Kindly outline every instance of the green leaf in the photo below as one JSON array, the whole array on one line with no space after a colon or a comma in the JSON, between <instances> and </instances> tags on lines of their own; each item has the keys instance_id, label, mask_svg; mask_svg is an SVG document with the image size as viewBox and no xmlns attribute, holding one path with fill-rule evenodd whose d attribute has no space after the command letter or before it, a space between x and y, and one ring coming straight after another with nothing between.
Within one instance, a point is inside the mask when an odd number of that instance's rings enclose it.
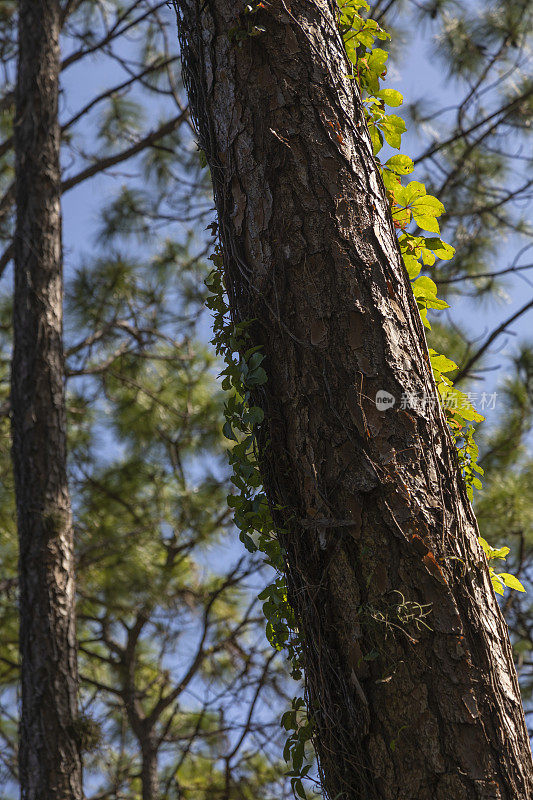
<instances>
[{"instance_id":1,"label":"green leaf","mask_svg":"<svg viewBox=\"0 0 533 800\"><path fill-rule=\"evenodd\" d=\"M307 800L307 797L301 780L297 779L294 783L294 789L296 794L303 800Z\"/></svg>"},{"instance_id":2,"label":"green leaf","mask_svg":"<svg viewBox=\"0 0 533 800\"><path fill-rule=\"evenodd\" d=\"M371 140L373 150L373 154L376 155L382 149L383 145L383 137L381 133L374 124L369 124L368 128Z\"/></svg>"},{"instance_id":3,"label":"green leaf","mask_svg":"<svg viewBox=\"0 0 533 800\"><path fill-rule=\"evenodd\" d=\"M482 548L486 556L489 557L490 552L492 549L491 547L486 540L482 537L478 537L478 541Z\"/></svg>"},{"instance_id":4,"label":"green leaf","mask_svg":"<svg viewBox=\"0 0 533 800\"><path fill-rule=\"evenodd\" d=\"M368 59L368 65L371 70L378 75L381 75L384 69L386 62L388 58L388 53L384 50L380 48L374 48ZM367 21L367 24L371 21Z\"/></svg>"},{"instance_id":5,"label":"green leaf","mask_svg":"<svg viewBox=\"0 0 533 800\"><path fill-rule=\"evenodd\" d=\"M412 159L405 155L399 154L389 158L385 164L386 168L398 175L407 175L414 171L414 165Z\"/></svg>"},{"instance_id":6,"label":"green leaf","mask_svg":"<svg viewBox=\"0 0 533 800\"><path fill-rule=\"evenodd\" d=\"M279 644L277 636L274 627L270 621L268 621L266 627L266 637L271 646L278 651L280 651L284 648Z\"/></svg>"},{"instance_id":7,"label":"green leaf","mask_svg":"<svg viewBox=\"0 0 533 800\"><path fill-rule=\"evenodd\" d=\"M442 405L447 408L453 410L454 416L459 417L464 421L475 422L480 422L485 418L477 412L469 400L466 394L451 386L439 386L439 392L441 397Z\"/></svg>"},{"instance_id":8,"label":"green leaf","mask_svg":"<svg viewBox=\"0 0 533 800\"><path fill-rule=\"evenodd\" d=\"M287 731L293 730L296 724L294 719L295 715L294 716L294 711L290 710L285 712L282 716L280 725Z\"/></svg>"},{"instance_id":9,"label":"green leaf","mask_svg":"<svg viewBox=\"0 0 533 800\"><path fill-rule=\"evenodd\" d=\"M249 373L246 378L246 384L249 386L261 385L267 382L267 375L265 371L262 367L258 367Z\"/></svg>"},{"instance_id":10,"label":"green leaf","mask_svg":"<svg viewBox=\"0 0 533 800\"><path fill-rule=\"evenodd\" d=\"M425 230L438 233L440 232L439 225L435 218L444 213L444 207L442 203L434 197L430 195L426 195L416 199L411 205L411 209L415 220L420 227Z\"/></svg>"},{"instance_id":11,"label":"green leaf","mask_svg":"<svg viewBox=\"0 0 533 800\"><path fill-rule=\"evenodd\" d=\"M291 740L290 738L286 740L283 751L283 757L286 763L288 763L291 759Z\"/></svg>"},{"instance_id":12,"label":"green leaf","mask_svg":"<svg viewBox=\"0 0 533 800\"><path fill-rule=\"evenodd\" d=\"M419 274L421 270L421 265L418 260L414 256L408 255L403 255L403 261L408 274L410 280L414 280Z\"/></svg>"},{"instance_id":13,"label":"green leaf","mask_svg":"<svg viewBox=\"0 0 533 800\"><path fill-rule=\"evenodd\" d=\"M236 436L234 432L233 431L230 421L226 421L223 426L222 430L225 437L230 440L237 441L238 441Z\"/></svg>"},{"instance_id":14,"label":"green leaf","mask_svg":"<svg viewBox=\"0 0 533 800\"><path fill-rule=\"evenodd\" d=\"M383 170L383 180L385 188L394 194L401 186L400 177L399 179L398 175L388 170Z\"/></svg>"},{"instance_id":15,"label":"green leaf","mask_svg":"<svg viewBox=\"0 0 533 800\"><path fill-rule=\"evenodd\" d=\"M425 238L424 242L426 247L434 252L437 258L443 260L448 260L454 257L455 252L455 248L438 238Z\"/></svg>"},{"instance_id":16,"label":"green leaf","mask_svg":"<svg viewBox=\"0 0 533 800\"><path fill-rule=\"evenodd\" d=\"M510 551L510 547L503 547L499 549L490 548L491 550L490 558L492 559L496 558L504 560Z\"/></svg>"},{"instance_id":17,"label":"green leaf","mask_svg":"<svg viewBox=\"0 0 533 800\"><path fill-rule=\"evenodd\" d=\"M416 279L412 284L414 294L416 298L431 298L436 297L437 291L437 287L434 281L429 277L424 275Z\"/></svg>"},{"instance_id":18,"label":"green leaf","mask_svg":"<svg viewBox=\"0 0 533 800\"><path fill-rule=\"evenodd\" d=\"M411 205L415 200L426 195L425 185L423 183L416 181L411 181L396 194L396 200L398 204L406 207Z\"/></svg>"},{"instance_id":19,"label":"green leaf","mask_svg":"<svg viewBox=\"0 0 533 800\"><path fill-rule=\"evenodd\" d=\"M508 573L499 573L498 578L507 586L518 591L524 592L526 591L523 585L519 579L512 575Z\"/></svg>"},{"instance_id":20,"label":"green leaf","mask_svg":"<svg viewBox=\"0 0 533 800\"><path fill-rule=\"evenodd\" d=\"M345 15L347 11L356 12L361 8L364 8L368 12L370 8L366 0L338 0L338 5Z\"/></svg>"},{"instance_id":21,"label":"green leaf","mask_svg":"<svg viewBox=\"0 0 533 800\"><path fill-rule=\"evenodd\" d=\"M249 535L245 533L240 533L240 539L244 545L247 550L251 553L257 552L257 547L253 539Z\"/></svg>"},{"instance_id":22,"label":"green leaf","mask_svg":"<svg viewBox=\"0 0 533 800\"><path fill-rule=\"evenodd\" d=\"M259 351L255 351L248 361L248 369L253 370L260 365L265 358L265 355Z\"/></svg>"},{"instance_id":23,"label":"green leaf","mask_svg":"<svg viewBox=\"0 0 533 800\"><path fill-rule=\"evenodd\" d=\"M349 60L354 66L357 66L357 47L359 43L355 37L350 38L352 39L345 38L344 42L345 46L346 53Z\"/></svg>"},{"instance_id":24,"label":"green leaf","mask_svg":"<svg viewBox=\"0 0 533 800\"><path fill-rule=\"evenodd\" d=\"M395 206L392 209L392 214L393 220L396 226L402 228L406 227L409 223L411 219L411 210Z\"/></svg>"},{"instance_id":25,"label":"green leaf","mask_svg":"<svg viewBox=\"0 0 533 800\"><path fill-rule=\"evenodd\" d=\"M424 265L429 266L433 265L435 262L435 255L428 249L424 247L421 250L421 254Z\"/></svg>"},{"instance_id":26,"label":"green leaf","mask_svg":"<svg viewBox=\"0 0 533 800\"><path fill-rule=\"evenodd\" d=\"M441 310L449 308L449 304L445 301L437 297L435 297L428 300L427 303L428 307L434 309Z\"/></svg>"},{"instance_id":27,"label":"green leaf","mask_svg":"<svg viewBox=\"0 0 533 800\"><path fill-rule=\"evenodd\" d=\"M457 364L450 359L444 356L439 354L432 355L430 350L430 358L432 367L439 372L444 373L450 372L458 369Z\"/></svg>"},{"instance_id":28,"label":"green leaf","mask_svg":"<svg viewBox=\"0 0 533 800\"><path fill-rule=\"evenodd\" d=\"M511 548L505 546L501 548L496 549L491 546L483 537L478 537L478 541L480 544L488 560L496 559L495 558L504 560L509 553ZM478 465L473 464L474 469ZM477 453L477 447L476 450Z\"/></svg>"},{"instance_id":29,"label":"green leaf","mask_svg":"<svg viewBox=\"0 0 533 800\"><path fill-rule=\"evenodd\" d=\"M262 409L258 407L254 406L249 408L247 412L243 416L244 421L248 424L254 425L260 423L264 420L264 413Z\"/></svg>"},{"instance_id":30,"label":"green leaf","mask_svg":"<svg viewBox=\"0 0 533 800\"><path fill-rule=\"evenodd\" d=\"M393 114L383 116L383 120L379 125L385 139L390 146L399 149L401 145L401 135L407 129L404 120L400 117Z\"/></svg>"},{"instance_id":31,"label":"green leaf","mask_svg":"<svg viewBox=\"0 0 533 800\"><path fill-rule=\"evenodd\" d=\"M420 314L424 327L428 329L429 330L431 330L431 326L427 318L427 308L420 308L419 310Z\"/></svg>"},{"instance_id":32,"label":"green leaf","mask_svg":"<svg viewBox=\"0 0 533 800\"><path fill-rule=\"evenodd\" d=\"M293 762L293 767L296 773L300 771L303 763L304 753L304 749L303 744L299 742L294 749L292 758Z\"/></svg>"},{"instance_id":33,"label":"green leaf","mask_svg":"<svg viewBox=\"0 0 533 800\"><path fill-rule=\"evenodd\" d=\"M403 102L403 98L402 94L398 91L393 89L383 89L378 92L377 95L385 104L392 107L396 107L401 106Z\"/></svg>"}]
</instances>

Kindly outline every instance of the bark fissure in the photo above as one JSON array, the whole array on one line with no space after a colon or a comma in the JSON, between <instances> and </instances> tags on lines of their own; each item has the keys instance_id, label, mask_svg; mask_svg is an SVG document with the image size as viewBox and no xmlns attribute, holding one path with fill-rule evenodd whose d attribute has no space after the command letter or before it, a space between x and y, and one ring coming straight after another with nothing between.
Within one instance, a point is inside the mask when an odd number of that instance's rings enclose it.
<instances>
[{"instance_id":1,"label":"bark fissure","mask_svg":"<svg viewBox=\"0 0 533 800\"><path fill-rule=\"evenodd\" d=\"M14 343L11 396L14 468L19 538L20 641L22 696L19 763L22 798L34 800L82 800L81 767L77 726L77 681L72 519L67 481L62 312L61 180L59 158L60 132L58 118L60 0L21 0L19 7L19 53L15 124L16 194L17 211L14 244L15 276L14 313Z\"/></svg>"},{"instance_id":2,"label":"bark fissure","mask_svg":"<svg viewBox=\"0 0 533 800\"><path fill-rule=\"evenodd\" d=\"M253 339L264 348L268 381L257 400L266 413L261 469L270 501L285 507L276 520L289 531L284 540L290 596L303 634L308 705L317 727L316 741L325 790L331 798L398 800L525 800L532 795L532 761L508 636L477 541L478 529L459 473L456 453L437 399L419 314L404 270L365 124L356 83L348 79L343 45L335 27L333 5L325 0L270 3L255 17L266 32L237 44L234 29L246 24L243 2L184 0L177 5L182 57L192 111L212 173L231 309L236 321L254 319ZM430 398L420 410L401 409L401 395ZM374 400L381 389L397 398L393 408L381 411ZM320 520L353 520L353 527L320 525Z\"/></svg>"}]
</instances>

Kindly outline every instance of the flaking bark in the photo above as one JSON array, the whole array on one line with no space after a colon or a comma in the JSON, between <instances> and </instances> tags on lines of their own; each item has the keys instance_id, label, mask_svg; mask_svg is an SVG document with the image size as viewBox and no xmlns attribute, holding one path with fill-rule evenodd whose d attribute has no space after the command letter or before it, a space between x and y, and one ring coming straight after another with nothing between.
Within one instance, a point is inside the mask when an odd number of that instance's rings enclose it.
<instances>
[{"instance_id":1,"label":"flaking bark","mask_svg":"<svg viewBox=\"0 0 533 800\"><path fill-rule=\"evenodd\" d=\"M290 598L303 632L308 706L317 726L316 742L324 788L330 798L375 800L527 800L531 797L533 766L507 630L492 589L473 514L458 467L457 456L437 400L421 321L402 263L379 174L376 169L356 83L347 77L349 70L330 1L268 2L251 18L235 0L182 0L177 6L184 72L201 145L207 156L213 178L231 309L236 320L254 319L253 342L263 345L268 382L257 399L265 412L262 472L270 501L285 507L276 520L289 532L284 538ZM381 389L397 398L393 409L379 410L374 399ZM403 395L430 398L422 409L400 408ZM243 36L252 24L266 28L259 36Z\"/></svg>"},{"instance_id":2,"label":"flaking bark","mask_svg":"<svg viewBox=\"0 0 533 800\"><path fill-rule=\"evenodd\" d=\"M77 680L74 602L73 534L66 465L66 429L62 327L62 264L58 104L60 0L20 0L19 5L19 53L15 129L17 218L14 245L15 275L14 314L14 348L12 370L12 407L13 453L19 537L20 644L22 679L22 707L19 761L21 796L26 800L82 800L81 767L76 719L77 711Z\"/></svg>"}]
</instances>

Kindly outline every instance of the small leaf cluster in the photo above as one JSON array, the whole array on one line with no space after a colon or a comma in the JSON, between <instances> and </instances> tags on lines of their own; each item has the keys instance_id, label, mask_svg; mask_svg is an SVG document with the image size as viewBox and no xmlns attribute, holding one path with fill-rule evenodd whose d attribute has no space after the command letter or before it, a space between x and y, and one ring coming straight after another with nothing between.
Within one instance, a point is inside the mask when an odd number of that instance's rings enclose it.
<instances>
[{"instance_id":1,"label":"small leaf cluster","mask_svg":"<svg viewBox=\"0 0 533 800\"><path fill-rule=\"evenodd\" d=\"M251 321L235 323L230 316L225 290L220 246L216 245L211 260L215 266L205 282L211 293L205 304L214 313L213 340L217 355L223 356L225 367L222 372L222 387L228 394L224 409L223 433L233 444L229 452L229 462L233 472L231 480L237 492L228 496L228 503L234 512L234 521L240 532L240 538L248 551L253 553L260 549L267 557L267 562L276 569L283 569L281 550L274 529L274 525L266 497L262 490L262 482L257 459L257 439L260 425L263 421L263 410L252 403L251 394L253 389L267 382L267 376L262 364L264 357L259 348L249 346L249 328Z\"/></svg>"},{"instance_id":2,"label":"small leaf cluster","mask_svg":"<svg viewBox=\"0 0 533 800\"><path fill-rule=\"evenodd\" d=\"M413 180L404 185L401 178L414 172L413 160L405 154L393 155L383 164L378 156L385 142L391 147L400 150L401 136L406 129L403 120L395 114L386 114L385 106L398 107L404 102L401 93L395 90L381 88L381 81L386 75L387 52L373 45L375 40L391 38L376 22L363 16L371 9L365 0L338 0L338 24L344 40L347 55L352 67L352 75L360 85L364 110L376 163L382 177L395 228L399 231L398 242L403 260L424 326L431 329L427 315L429 309L441 310L449 307L447 303L437 296L437 286L429 276L420 275L423 266L432 266L436 260L448 260L454 257L455 249L441 239L438 219L445 211L443 204L434 196L427 194L424 183ZM429 349L430 361L439 399L457 449L460 468L465 481L468 498L472 501L474 490L483 488L480 477L485 473L478 463L479 450L474 438L475 429L473 423L481 422L485 418L476 411L466 394L455 388L447 373L457 370L458 366L449 358ZM497 593L503 593L503 585L513 588L522 587L518 579L505 573L497 577L491 568L493 584ZM412 224L416 226L414 232L406 229Z\"/></svg>"},{"instance_id":3,"label":"small leaf cluster","mask_svg":"<svg viewBox=\"0 0 533 800\"><path fill-rule=\"evenodd\" d=\"M307 715L304 698L299 697L292 700L291 708L282 715L281 726L289 733L284 747L283 756L286 762L292 764L292 769L286 774L290 777L292 789L296 797L306 800L307 796L302 781L307 778L312 765L306 753L306 744L313 741L313 724Z\"/></svg>"},{"instance_id":4,"label":"small leaf cluster","mask_svg":"<svg viewBox=\"0 0 533 800\"><path fill-rule=\"evenodd\" d=\"M479 452L474 437L473 423L483 421L483 416L477 412L466 394L454 387L452 381L446 374L457 370L458 366L450 359L430 348L429 352L432 369L441 405L446 417L458 454L460 467L465 481L468 498L473 501L473 489L481 490L482 484L479 476L484 474L483 468L477 463Z\"/></svg>"},{"instance_id":5,"label":"small leaf cluster","mask_svg":"<svg viewBox=\"0 0 533 800\"><path fill-rule=\"evenodd\" d=\"M420 274L423 266L432 266L436 260L448 260L454 257L455 249L441 239L438 219L444 212L444 206L437 198L427 193L424 183L412 180L404 185L401 180L414 171L413 159L403 154L393 155L383 164L378 156L385 142L392 148L400 149L405 125L400 117L385 112L385 106L398 107L404 102L400 91L381 88L380 81L385 77L388 54L380 48L373 48L374 38L389 38L378 24L370 20L361 20L359 11L369 12L368 4L359 0L339 0L339 23L354 76L360 85L365 113L375 159L381 174L394 225L398 232L398 244L424 326L429 329L428 311L448 309L448 304L437 295L437 286L429 276ZM473 488L481 488L480 475L484 473L477 463L478 449L473 438L474 431L472 423L484 420L475 410L465 394L454 388L451 379L444 374L457 369L457 364L431 350L430 358L439 397L458 450L461 469L466 483L469 499L473 500ZM416 227L414 231L407 230L412 223Z\"/></svg>"},{"instance_id":6,"label":"small leaf cluster","mask_svg":"<svg viewBox=\"0 0 533 800\"><path fill-rule=\"evenodd\" d=\"M266 563L276 571L276 578L257 596L263 603L267 641L278 651L285 650L291 669L291 675L296 681L302 678L301 642L293 610L288 600L286 582L283 574L284 562L282 549L263 487L257 457L259 430L264 417L263 410L253 403L252 392L268 380L262 364L264 357L259 347L250 345L250 321L236 323L232 320L225 290L222 251L218 242L210 259L214 267L206 281L210 294L206 304L213 314L213 343L217 354L223 358L225 366L221 373L223 389L228 393L224 409L223 433L232 444L229 453L229 462L232 469L231 479L236 491L227 497L228 506L233 509L235 526L240 530L239 538L249 552L262 552ZM302 782L311 767L310 763L303 766L306 741L312 737L312 725L306 714L304 699L295 696L290 709L282 718L281 726L294 732L288 737L284 752L285 761L290 765L289 775L295 795L306 797ZM215 224L211 229L216 235L217 229Z\"/></svg>"},{"instance_id":7,"label":"small leaf cluster","mask_svg":"<svg viewBox=\"0 0 533 800\"><path fill-rule=\"evenodd\" d=\"M525 592L525 588L519 579L514 575L507 573L496 573L490 562L494 560L505 560L511 548L505 546L498 549L492 548L482 536L478 540L484 552L489 563L489 570L492 583L495 592L502 595L504 594L504 586L521 592Z\"/></svg>"},{"instance_id":8,"label":"small leaf cluster","mask_svg":"<svg viewBox=\"0 0 533 800\"><path fill-rule=\"evenodd\" d=\"M258 598L263 601L263 613L267 621L266 630L266 635L271 646L281 652L285 647L288 660L291 664L291 676L296 680L302 679L301 651L300 640L293 610L288 600L287 590L284 575L280 575L259 594Z\"/></svg>"},{"instance_id":9,"label":"small leaf cluster","mask_svg":"<svg viewBox=\"0 0 533 800\"><path fill-rule=\"evenodd\" d=\"M246 4L245 8L240 16L242 19L242 23L231 28L229 32L230 37L240 48L246 39L258 36L265 32L265 28L254 23L253 17L261 8L265 8L264 4L260 2L253 4Z\"/></svg>"}]
</instances>

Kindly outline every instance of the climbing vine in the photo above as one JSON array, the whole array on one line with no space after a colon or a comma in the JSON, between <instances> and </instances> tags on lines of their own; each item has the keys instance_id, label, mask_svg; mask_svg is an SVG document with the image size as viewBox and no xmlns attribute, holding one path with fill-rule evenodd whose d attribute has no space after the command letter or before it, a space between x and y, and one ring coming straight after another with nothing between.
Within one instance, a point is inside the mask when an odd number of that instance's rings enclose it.
<instances>
[{"instance_id":1,"label":"climbing vine","mask_svg":"<svg viewBox=\"0 0 533 800\"><path fill-rule=\"evenodd\" d=\"M427 316L428 309L442 310L449 305L437 295L437 285L428 275L420 275L423 266L432 266L437 259L450 260L456 252L452 246L441 239L438 219L444 212L444 206L437 198L426 193L425 184L413 180L404 185L402 179L414 171L413 160L405 154L394 155L383 163L379 156L385 142L393 148L400 150L402 134L406 131L405 121L396 114L386 112L386 107L397 107L403 104L403 96L398 90L381 88L381 82L386 77L388 53L375 45L375 40L387 40L391 36L374 20L363 15L371 9L365 0L338 0L338 23L352 69L351 77L357 80L361 89L364 111L371 139L375 161L381 173L394 225L399 232L398 241L405 268L409 277L424 326L431 329ZM469 499L473 500L474 489L481 490L483 470L478 463L478 448L474 438L475 429L474 424L485 419L476 410L466 395L455 387L448 375L459 368L452 360L430 348L429 356L439 398L458 452L459 461ZM496 574L490 561L495 558L505 558L510 548L493 549L480 537L480 543L487 557L492 584L497 593L503 594L503 585L524 592L524 587L517 578L507 573ZM408 232L407 227L413 222L417 226L415 232Z\"/></svg>"},{"instance_id":2,"label":"climbing vine","mask_svg":"<svg viewBox=\"0 0 533 800\"><path fill-rule=\"evenodd\" d=\"M266 622L266 635L270 644L279 651L284 650L291 666L291 675L298 681L302 676L301 643L294 614L287 597L282 549L263 487L258 461L258 431L263 418L263 410L252 403L253 392L267 381L261 348L253 345L249 332L250 322L234 322L231 318L224 283L223 258L218 242L211 257L213 268L206 282L210 295L206 304L214 316L212 341L218 355L223 358L222 387L227 393L223 434L233 443L229 455L234 491L228 499L241 540L249 552L262 552L266 563L276 571L276 579L259 594ZM377 22L367 16L370 8L366 0L337 0L337 24L342 35L350 68L350 77L359 84L375 160L382 177L404 264L425 328L431 329L427 311L445 309L449 305L437 295L437 286L429 276L421 274L423 267L454 257L454 248L440 237L439 217L445 212L442 203L427 192L423 183L415 180L403 181L414 171L413 161L407 155L397 154L383 162L379 156L385 143L399 151L406 127L403 118L386 110L402 105L403 97L399 91L380 87L387 71L388 53L375 43L391 38ZM429 355L439 399L455 443L469 499L473 499L474 489L481 489L482 468L478 463L478 449L474 439L475 423L483 420L466 395L455 387L448 375L459 368L451 359L430 348ZM295 795L306 798L303 782L312 767L306 747L313 737L313 721L306 713L304 700L297 696L282 717L281 724L287 734L283 755L289 766L288 772ZM494 590L502 595L505 586L524 592L521 581L508 573L496 574L491 562L507 557L509 547L494 549L481 537L480 543L486 555ZM254 22L255 13L269 5L260 2L245 6L241 21L230 33L237 47L249 38L259 36L266 30ZM430 611L421 606L421 621Z\"/></svg>"},{"instance_id":3,"label":"climbing vine","mask_svg":"<svg viewBox=\"0 0 533 800\"><path fill-rule=\"evenodd\" d=\"M386 40L391 37L375 21L361 15L370 10L366 0L338 0L338 24L344 40L347 55L352 67L352 75L359 83L375 160L382 176L394 224L399 233L398 240L405 268L409 277L424 326L430 330L427 314L429 309L442 310L449 305L437 296L437 286L429 276L420 275L423 266L432 266L437 258L443 260L451 259L455 252L453 247L441 239L438 219L444 212L444 206L437 198L427 193L424 183L412 180L404 185L402 179L413 172L414 164L410 157L402 154L394 155L383 163L379 156L385 142L394 149L400 149L402 135L406 129L404 120L396 114L386 112L386 107L399 107L403 102L403 97L398 90L381 88L381 81L386 77L388 53L384 49L375 46L375 40ZM481 488L482 469L477 463L478 451L473 438L473 423L483 420L464 393L455 388L446 374L458 369L453 361L431 349L429 353L434 377L441 403L457 447L469 498L473 500L473 488ZM415 233L408 232L407 227L413 222L418 226Z\"/></svg>"}]
</instances>

